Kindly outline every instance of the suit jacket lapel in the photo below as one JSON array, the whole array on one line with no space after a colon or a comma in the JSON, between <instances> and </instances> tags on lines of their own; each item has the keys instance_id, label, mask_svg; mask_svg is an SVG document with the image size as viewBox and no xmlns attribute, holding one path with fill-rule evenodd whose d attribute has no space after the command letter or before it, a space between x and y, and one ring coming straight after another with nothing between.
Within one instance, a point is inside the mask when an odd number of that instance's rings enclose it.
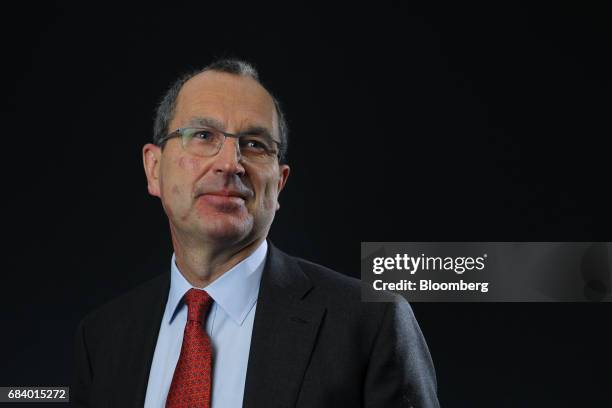
<instances>
[{"instance_id":1,"label":"suit jacket lapel","mask_svg":"<svg viewBox=\"0 0 612 408\"><path fill-rule=\"evenodd\" d=\"M304 374L314 347L315 340L325 311L324 307L307 303L302 300L312 288L310 280L301 270L295 261L277 249L269 241L269 250L262 278L253 329L243 403L244 408L267 406L291 406L295 404Z\"/></svg>"},{"instance_id":2,"label":"suit jacket lapel","mask_svg":"<svg viewBox=\"0 0 612 408\"><path fill-rule=\"evenodd\" d=\"M125 319L126 324L124 341L119 350L122 354L118 357L124 372L117 372L117 383L118 395L121 399L117 401L122 405L127 401L129 406L143 406L145 398L150 369L161 322L168 296L169 288L169 273L167 272L150 282L149 286L144 290L135 305L133 310L126 310L126 315L135 317Z\"/></svg>"}]
</instances>

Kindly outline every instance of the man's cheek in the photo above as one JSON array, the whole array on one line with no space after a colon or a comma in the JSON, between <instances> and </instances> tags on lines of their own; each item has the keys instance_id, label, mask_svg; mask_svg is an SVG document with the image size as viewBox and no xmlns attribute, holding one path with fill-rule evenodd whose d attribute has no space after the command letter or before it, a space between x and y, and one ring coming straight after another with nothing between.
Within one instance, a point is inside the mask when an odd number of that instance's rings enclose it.
<instances>
[{"instance_id":1,"label":"man's cheek","mask_svg":"<svg viewBox=\"0 0 612 408\"><path fill-rule=\"evenodd\" d=\"M170 206L164 206L164 209L169 219L173 219L174 218L174 214Z\"/></svg>"},{"instance_id":2,"label":"man's cheek","mask_svg":"<svg viewBox=\"0 0 612 408\"><path fill-rule=\"evenodd\" d=\"M267 211L275 211L277 208L278 196L276 188L272 183L266 186L265 194L264 192L263 197L263 208Z\"/></svg>"},{"instance_id":3,"label":"man's cheek","mask_svg":"<svg viewBox=\"0 0 612 408\"><path fill-rule=\"evenodd\" d=\"M197 173L201 166L201 159L192 157L183 156L178 159L177 162L178 167L184 171L190 173Z\"/></svg>"},{"instance_id":4,"label":"man's cheek","mask_svg":"<svg viewBox=\"0 0 612 408\"><path fill-rule=\"evenodd\" d=\"M184 221L188 217L191 206L190 197L189 195L185 193L188 189L184 186L177 184L172 184L171 186L167 186L164 190L162 202L167 215L171 218L176 220L177 218Z\"/></svg>"}]
</instances>

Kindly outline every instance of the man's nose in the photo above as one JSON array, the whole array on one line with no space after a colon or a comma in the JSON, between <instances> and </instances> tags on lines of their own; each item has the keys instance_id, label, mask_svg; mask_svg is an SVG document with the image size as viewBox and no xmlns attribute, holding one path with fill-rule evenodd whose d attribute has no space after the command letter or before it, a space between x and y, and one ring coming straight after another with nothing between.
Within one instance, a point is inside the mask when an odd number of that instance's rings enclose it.
<instances>
[{"instance_id":1,"label":"man's nose","mask_svg":"<svg viewBox=\"0 0 612 408\"><path fill-rule=\"evenodd\" d=\"M241 156L239 148L239 142L237 138L230 137L226 137L219 151L215 157L214 168L215 173L224 173L241 176L246 172L241 162Z\"/></svg>"}]
</instances>

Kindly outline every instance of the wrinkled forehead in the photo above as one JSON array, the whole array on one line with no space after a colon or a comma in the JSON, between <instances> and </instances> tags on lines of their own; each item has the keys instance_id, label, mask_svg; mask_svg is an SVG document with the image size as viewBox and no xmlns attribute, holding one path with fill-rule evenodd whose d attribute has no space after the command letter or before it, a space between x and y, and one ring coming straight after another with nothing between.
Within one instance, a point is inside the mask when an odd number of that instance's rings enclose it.
<instances>
[{"instance_id":1,"label":"wrinkled forehead","mask_svg":"<svg viewBox=\"0 0 612 408\"><path fill-rule=\"evenodd\" d=\"M174 117L170 125L171 129L185 126L195 118L202 117L209 117L224 125L224 130L230 132L239 132L244 128L256 126L267 128L273 136L278 134L278 121L275 107L272 97L257 81L250 77L212 71L208 71L197 75L187 81L183 86L178 96Z\"/></svg>"}]
</instances>

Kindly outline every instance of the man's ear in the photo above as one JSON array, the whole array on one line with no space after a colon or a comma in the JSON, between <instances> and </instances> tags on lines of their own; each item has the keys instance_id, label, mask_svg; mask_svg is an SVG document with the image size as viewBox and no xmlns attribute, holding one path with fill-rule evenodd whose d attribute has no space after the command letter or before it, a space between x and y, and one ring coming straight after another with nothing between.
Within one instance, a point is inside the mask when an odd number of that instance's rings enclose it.
<instances>
[{"instance_id":1,"label":"man's ear","mask_svg":"<svg viewBox=\"0 0 612 408\"><path fill-rule=\"evenodd\" d=\"M144 168L147 180L148 193L157 197L161 196L160 192L159 171L161 160L161 148L153 144L149 143L144 146L142 151Z\"/></svg>"},{"instance_id":2,"label":"man's ear","mask_svg":"<svg viewBox=\"0 0 612 408\"><path fill-rule=\"evenodd\" d=\"M279 166L279 175L280 175L278 183L278 190L279 194L283 189L287 181L288 177L290 173L290 168L288 165L284 164ZM280 205L277 198L277 204L276 209L278 210L280 207Z\"/></svg>"}]
</instances>

